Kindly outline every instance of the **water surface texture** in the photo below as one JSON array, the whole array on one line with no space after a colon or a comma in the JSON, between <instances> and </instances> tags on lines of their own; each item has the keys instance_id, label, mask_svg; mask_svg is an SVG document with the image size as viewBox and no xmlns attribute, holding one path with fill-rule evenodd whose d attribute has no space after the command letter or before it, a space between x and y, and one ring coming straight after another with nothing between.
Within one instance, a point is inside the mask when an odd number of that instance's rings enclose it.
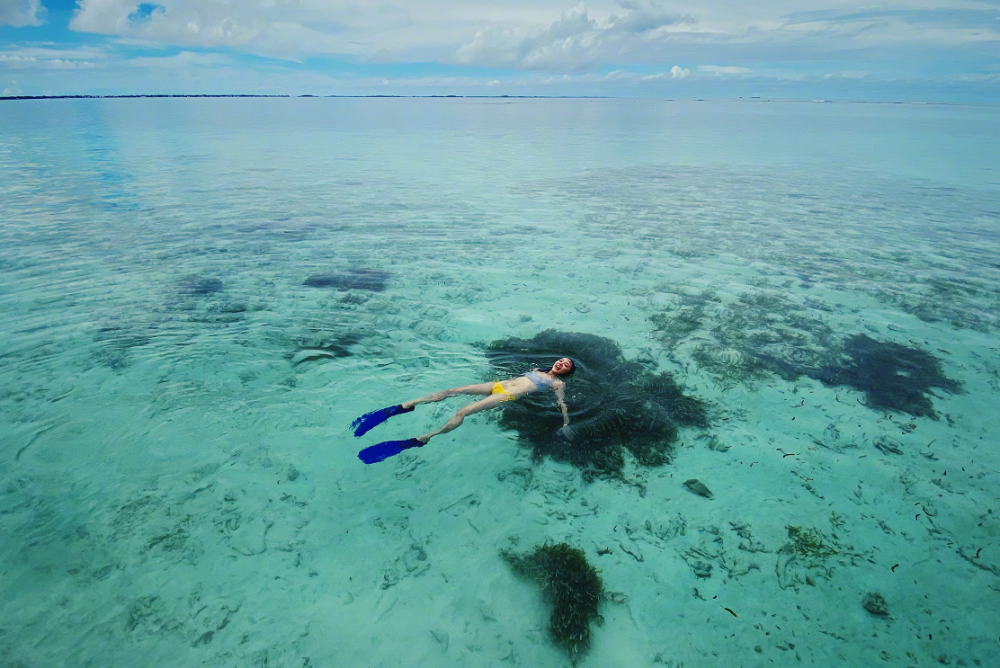
<instances>
[{"instance_id":1,"label":"water surface texture","mask_svg":"<svg viewBox=\"0 0 1000 668\"><path fill-rule=\"evenodd\" d=\"M721 101L316 99L58 100L0 104L0 663L12 666L541 666L1000 665L1000 459L996 440L1000 394L1000 113L986 107ZM471 417L460 429L371 467L356 452L380 440L408 438L440 426L466 399L421 406L356 439L348 426L360 414L440 389L497 378L488 344L550 331L611 346L633 375L604 384L592 367L567 382L567 403L578 424L613 410L621 439L673 414L643 399L649 377L668 377L705 407L706 426L682 426L656 463L626 452L615 470L534 449L500 410ZM577 547L600 573L605 592L586 647L572 652L550 634L547 592L512 569L500 551L523 553L545 543Z\"/></svg>"}]
</instances>

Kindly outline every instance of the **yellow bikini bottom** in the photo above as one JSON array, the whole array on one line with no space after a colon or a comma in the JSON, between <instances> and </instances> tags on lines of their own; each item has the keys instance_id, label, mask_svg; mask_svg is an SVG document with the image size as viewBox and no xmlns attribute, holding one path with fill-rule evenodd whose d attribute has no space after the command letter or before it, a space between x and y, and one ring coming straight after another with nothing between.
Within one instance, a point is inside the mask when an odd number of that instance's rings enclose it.
<instances>
[{"instance_id":1,"label":"yellow bikini bottom","mask_svg":"<svg viewBox=\"0 0 1000 668\"><path fill-rule=\"evenodd\" d=\"M514 400L517 398L502 387L501 382L496 382L493 386L492 390L491 395L500 394L506 394L507 398L501 400L503 401L509 401Z\"/></svg>"}]
</instances>

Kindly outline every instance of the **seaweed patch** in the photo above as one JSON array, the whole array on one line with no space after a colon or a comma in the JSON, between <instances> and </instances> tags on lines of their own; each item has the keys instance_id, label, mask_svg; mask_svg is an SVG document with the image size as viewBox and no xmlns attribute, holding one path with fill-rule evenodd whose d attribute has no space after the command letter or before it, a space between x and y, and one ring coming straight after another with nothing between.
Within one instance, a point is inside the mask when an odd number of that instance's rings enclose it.
<instances>
[{"instance_id":1,"label":"seaweed patch","mask_svg":"<svg viewBox=\"0 0 1000 668\"><path fill-rule=\"evenodd\" d=\"M552 607L549 630L553 638L567 649L571 656L575 658L590 645L590 622L598 617L598 605L604 597L603 583L596 569L588 563L582 550L563 543L551 545L547 543L536 547L530 553L519 555L507 550L501 550L500 554L512 567L515 572L532 580L539 584Z\"/></svg>"},{"instance_id":2,"label":"seaweed patch","mask_svg":"<svg viewBox=\"0 0 1000 668\"><path fill-rule=\"evenodd\" d=\"M742 294L731 304L713 304L713 293L687 294L680 288L663 289L680 296L681 308L650 315L654 334L670 350L682 343L694 344L689 354L724 390L739 384L750 386L773 375L791 382L805 375L829 386L848 386L866 394L865 405L876 410L900 412L937 419L931 401L933 387L952 393L961 392L961 383L945 376L939 359L923 349L873 339L865 334L855 334L839 340L821 313L825 307L819 303L800 304L775 291L760 289Z\"/></svg>"},{"instance_id":3,"label":"seaweed patch","mask_svg":"<svg viewBox=\"0 0 1000 668\"><path fill-rule=\"evenodd\" d=\"M620 474L625 462L625 451L629 452L641 466L659 466L671 462L679 427L690 426L704 428L709 426L705 404L698 398L687 396L669 373L652 373L638 362L625 359L619 346L611 339L590 334L546 330L530 339L510 338L489 343L486 355L501 377L523 373L533 366L543 366L562 356L571 357L577 364L577 373L567 382L566 399L575 436L572 443L558 434L563 419L550 394L541 392L527 395L507 404L499 419L500 426L518 431L522 442L530 447L536 460L546 457L573 464L584 471L585 477Z\"/></svg>"},{"instance_id":4,"label":"seaweed patch","mask_svg":"<svg viewBox=\"0 0 1000 668\"><path fill-rule=\"evenodd\" d=\"M654 334L667 350L676 350L681 343L696 344L690 354L700 369L709 373L721 388L729 389L737 385L751 386L774 375L790 381L804 374L806 369L818 367L834 346L833 331L823 317L811 314L815 310L823 310L815 304L808 306L797 303L778 291L761 289L743 293L733 302L724 304L713 291L706 290L696 294L687 292L682 286L661 286L656 290L673 294L680 305L649 316Z\"/></svg>"},{"instance_id":5,"label":"seaweed patch","mask_svg":"<svg viewBox=\"0 0 1000 668\"><path fill-rule=\"evenodd\" d=\"M938 388L954 394L961 391L961 383L945 376L938 359L922 349L907 347L896 343L875 341L863 333L847 338L839 360L825 364L817 370L809 370L808 375L830 386L847 385L865 393L867 405L873 409L903 412L916 416L937 417L930 400L931 388Z\"/></svg>"},{"instance_id":6,"label":"seaweed patch","mask_svg":"<svg viewBox=\"0 0 1000 668\"><path fill-rule=\"evenodd\" d=\"M855 565L867 556L863 553L855 551L854 547L841 544L836 533L832 533L828 536L816 528L806 528L798 526L787 525L788 542L779 549L776 570L779 586L783 589L791 588L798 590L799 585L817 586L817 579L830 580L837 565ZM830 564L830 560L835 560L837 564Z\"/></svg>"}]
</instances>

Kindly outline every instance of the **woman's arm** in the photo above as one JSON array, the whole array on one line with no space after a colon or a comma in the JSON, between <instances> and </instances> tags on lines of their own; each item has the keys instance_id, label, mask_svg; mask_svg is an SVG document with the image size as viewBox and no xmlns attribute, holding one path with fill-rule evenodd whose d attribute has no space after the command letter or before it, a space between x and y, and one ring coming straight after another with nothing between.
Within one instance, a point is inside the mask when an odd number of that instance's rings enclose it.
<instances>
[{"instance_id":1,"label":"woman's arm","mask_svg":"<svg viewBox=\"0 0 1000 668\"><path fill-rule=\"evenodd\" d=\"M569 425L569 419L568 408L565 402L564 383L560 382L557 384L553 383L552 388L556 395L558 404L562 412L564 424L560 431L568 440L572 440L573 436L573 431Z\"/></svg>"}]
</instances>

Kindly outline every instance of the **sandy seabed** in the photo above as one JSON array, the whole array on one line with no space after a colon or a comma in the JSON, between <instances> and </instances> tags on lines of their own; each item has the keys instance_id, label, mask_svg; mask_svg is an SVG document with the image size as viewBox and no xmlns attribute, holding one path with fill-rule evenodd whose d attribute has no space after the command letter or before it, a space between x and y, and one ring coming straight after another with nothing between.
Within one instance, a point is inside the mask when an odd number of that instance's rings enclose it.
<instances>
[{"instance_id":1,"label":"sandy seabed","mask_svg":"<svg viewBox=\"0 0 1000 668\"><path fill-rule=\"evenodd\" d=\"M494 666L999 665L1000 571L997 506L998 287L997 215L989 193L882 175L648 164L579 168L527 179L510 170L477 202L458 183L433 190L366 162L320 175L279 152L238 163L224 138L150 165L104 138L110 167L51 157L7 177L0 198L16 204L3 232L0 505L0 652L9 666ZM667 373L707 407L708 428L680 428L668 465L644 467L628 455L620 473L595 475L561 460L535 459L516 431L501 429L498 412L471 417L460 429L376 465L364 466L355 454L378 440L408 438L442 424L465 400L426 405L355 439L348 425L360 414L440 389L495 378L485 346L508 337L532 338L547 329L606 337L650 373ZM546 592L511 570L500 550L524 552L547 542L577 546L600 573L605 591L588 648L573 656L550 636ZM849 366L848 341L859 336L927 354L941 374L936 385L921 385L922 366L891 372L931 410L889 404L831 371ZM361 268L373 282L308 284L309 276L358 276ZM178 163L225 155L181 178ZM86 193L75 184L100 172L110 182ZM321 162L298 137L286 153ZM712 497L693 493L690 479L701 481Z\"/></svg>"}]
</instances>

